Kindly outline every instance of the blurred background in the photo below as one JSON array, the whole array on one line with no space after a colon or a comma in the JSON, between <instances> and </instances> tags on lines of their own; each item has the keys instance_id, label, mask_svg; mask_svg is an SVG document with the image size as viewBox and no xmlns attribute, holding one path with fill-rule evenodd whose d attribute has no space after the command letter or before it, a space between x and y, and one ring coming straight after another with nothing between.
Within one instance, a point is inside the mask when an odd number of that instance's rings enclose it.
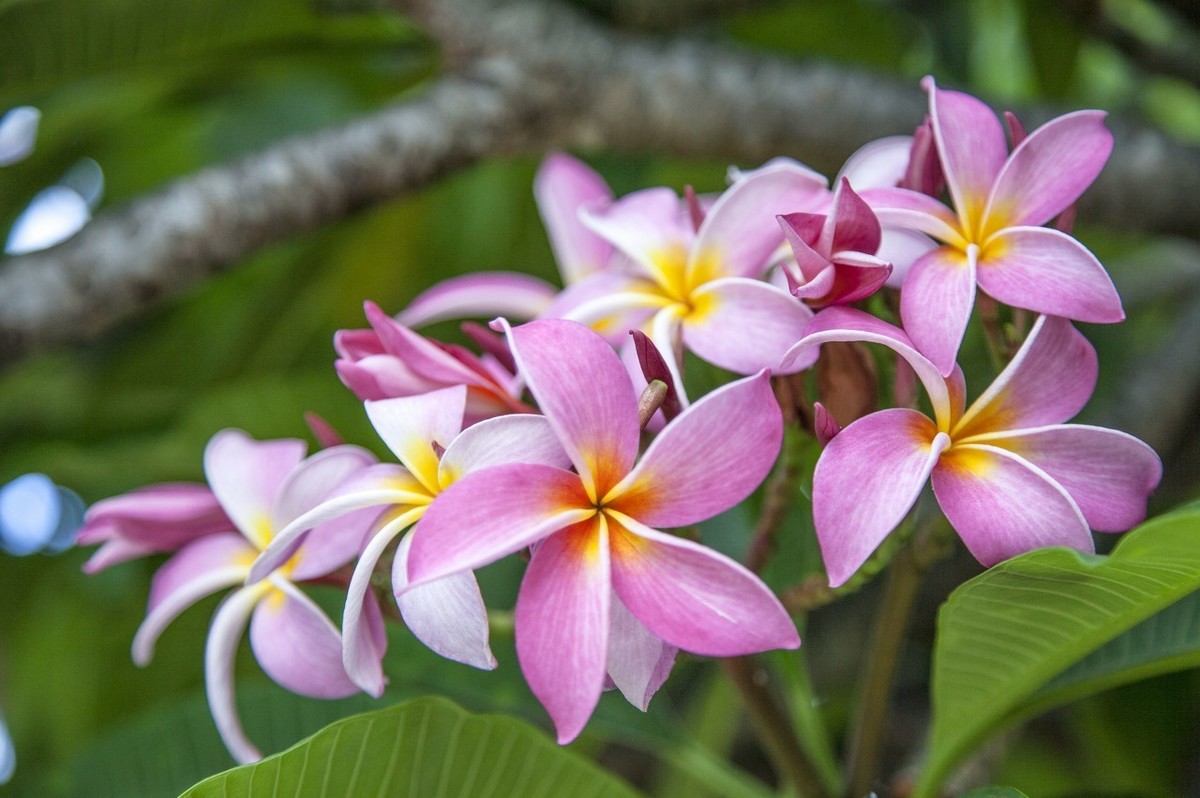
<instances>
[{"instance_id":1,"label":"blurred background","mask_svg":"<svg viewBox=\"0 0 1200 798\"><path fill-rule=\"evenodd\" d=\"M304 411L318 412L347 438L383 453L357 401L334 376L331 338L336 329L363 327L364 298L394 313L433 281L479 269L509 269L559 279L530 190L539 156L489 160L420 192L262 251L83 348L38 355L0 372L0 485L29 472L44 473L89 503L153 482L202 479L201 452L216 430L238 426L258 437L308 437ZM0 239L6 238L43 189L56 184L103 186L91 199L100 213L202 167L252 153L292 133L316 130L419 93L441 68L439 49L403 18L355 0L61 0L0 0L0 109L31 105L42 114L34 153L0 171ZM576 7L605 26L663 37L683 32L782 58L819 60L877 71L914 85L926 73L1002 107L1103 108L1200 147L1200 8L1187 0L1089 2L1018 0L815 0L791 3L762 0L575 0ZM129 563L88 578L79 571L89 552L0 556L0 709L17 751L17 771L0 793L25 796L168 796L229 765L204 705L201 668L204 637L216 598L190 609L163 635L155 661L142 672L129 660L129 644L144 612L150 576L162 558ZM1197 243L1101 229L1080 218L1075 233L1105 263L1126 300L1127 324L1084 329L1100 351L1102 386L1082 418L1140 433L1162 452L1168 471L1152 510L1161 511L1200 494L1195 411L1200 381L1200 248ZM1021 785L1030 795L1180 795L1200 783L1197 673L1183 672L1114 691L1046 716L999 742L989 762L997 782ZM726 720L737 699L701 663L685 662L645 716L609 695L579 746L657 795L704 795L709 787L687 775L687 748L674 745L686 724L752 771L766 766ZM501 669L486 675L443 661L396 635L387 662L388 702L435 691L476 710L512 712L544 725L544 715L521 681L509 640L497 642ZM267 751L281 748L339 716L373 706L366 698L326 703L291 697L269 682L243 648L237 684L248 731ZM869 595L813 616L806 642L823 703L819 711L836 736L844 722L861 639L846 620L869 606ZM620 194L651 184L719 191L727 162L580 152ZM901 676L897 737L919 737L935 596L934 585ZM510 563L485 573L485 589L501 604L512 597L520 568ZM707 537L737 554L748 518L720 518ZM337 594L323 597L339 618ZM450 324L433 334L456 336Z\"/></svg>"}]
</instances>

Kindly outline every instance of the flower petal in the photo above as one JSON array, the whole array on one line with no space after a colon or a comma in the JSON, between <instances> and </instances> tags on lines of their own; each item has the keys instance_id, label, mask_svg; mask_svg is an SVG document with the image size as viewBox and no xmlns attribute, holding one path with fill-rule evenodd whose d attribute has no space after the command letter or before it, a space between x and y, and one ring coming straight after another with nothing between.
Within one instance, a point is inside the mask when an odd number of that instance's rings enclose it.
<instances>
[{"instance_id":1,"label":"flower petal","mask_svg":"<svg viewBox=\"0 0 1200 798\"><path fill-rule=\"evenodd\" d=\"M261 549L266 546L271 534L270 523L271 512L280 487L291 472L304 458L307 446L303 441L291 439L256 441L241 430L230 429L219 432L209 441L204 454L204 468L208 483L225 511L247 538Z\"/></svg>"},{"instance_id":2,"label":"flower petal","mask_svg":"<svg viewBox=\"0 0 1200 798\"><path fill-rule=\"evenodd\" d=\"M163 630L181 613L202 598L224 588L238 584L245 578L249 564L256 552L241 535L231 532L210 535L188 544L166 562L156 573L152 581L147 615L138 629L132 644L132 659L138 666L144 666L153 658L155 645Z\"/></svg>"},{"instance_id":3,"label":"flower petal","mask_svg":"<svg viewBox=\"0 0 1200 798\"><path fill-rule=\"evenodd\" d=\"M647 710L650 701L672 671L678 649L657 637L632 615L614 593L610 605L610 634L608 643L607 672L613 683L629 702L643 711Z\"/></svg>"},{"instance_id":4,"label":"flower petal","mask_svg":"<svg viewBox=\"0 0 1200 798\"><path fill-rule=\"evenodd\" d=\"M908 168L913 140L912 136L898 136L886 137L869 142L858 149L845 161L835 180L835 185L845 178L860 190L869 188L896 187L904 177Z\"/></svg>"},{"instance_id":5,"label":"flower petal","mask_svg":"<svg viewBox=\"0 0 1200 798\"><path fill-rule=\"evenodd\" d=\"M877 250L881 241L881 228L879 220L869 206L851 187L848 181L844 179L836 186L832 215L834 220L833 233L829 248L831 253L846 250L873 255Z\"/></svg>"},{"instance_id":6,"label":"flower petal","mask_svg":"<svg viewBox=\"0 0 1200 798\"><path fill-rule=\"evenodd\" d=\"M1102 532L1120 532L1135 526L1145 518L1147 499L1162 478L1162 464L1154 450L1138 439L1121 431L1085 425L1051 425L1038 428L981 436L973 440L1008 450L1044 471L1071 496L1091 528Z\"/></svg>"},{"instance_id":7,"label":"flower petal","mask_svg":"<svg viewBox=\"0 0 1200 798\"><path fill-rule=\"evenodd\" d=\"M505 416L481 421L461 433L447 448L441 459L439 470L439 482L443 489L463 476L490 466L513 463L541 464L566 469L571 468L571 462L546 418L538 415L525 414Z\"/></svg>"},{"instance_id":8,"label":"flower petal","mask_svg":"<svg viewBox=\"0 0 1200 798\"><path fill-rule=\"evenodd\" d=\"M1044 316L1038 318L1019 351L1001 373L967 410L953 432L956 442L984 433L1063 423L1080 411L1093 393L1098 373L1097 353L1087 339L1066 320L1058 317Z\"/></svg>"},{"instance_id":9,"label":"flower petal","mask_svg":"<svg viewBox=\"0 0 1200 798\"><path fill-rule=\"evenodd\" d=\"M965 247L966 242L961 233L958 220L950 209L933 197L910 190L898 188L875 188L862 191L860 196L870 207L883 226L919 232L956 247Z\"/></svg>"},{"instance_id":10,"label":"flower petal","mask_svg":"<svg viewBox=\"0 0 1200 798\"><path fill-rule=\"evenodd\" d=\"M346 674L342 662L342 639L336 627L313 601L288 580L279 578L271 582L272 589L257 603L250 625L250 641L259 664L274 681L292 692L310 697L330 699L348 696L359 690Z\"/></svg>"},{"instance_id":11,"label":"flower petal","mask_svg":"<svg viewBox=\"0 0 1200 798\"><path fill-rule=\"evenodd\" d=\"M407 307L395 317L398 322L407 327L419 327L446 320L469 318L493 318L498 315L521 319L532 319L548 306L559 291L549 283L533 276L515 272L485 271L447 279L424 291L412 300Z\"/></svg>"},{"instance_id":12,"label":"flower petal","mask_svg":"<svg viewBox=\"0 0 1200 798\"><path fill-rule=\"evenodd\" d=\"M460 385L420 395L374 401L365 403L367 414L376 431L397 457L432 495L439 490L438 479L439 457L434 444L446 449L461 431L467 392L465 386Z\"/></svg>"},{"instance_id":13,"label":"flower petal","mask_svg":"<svg viewBox=\"0 0 1200 798\"><path fill-rule=\"evenodd\" d=\"M317 505L330 494L331 490L368 466L377 463L376 456L359 446L342 445L322 450L307 458L291 471L280 487L273 506L272 527L278 530Z\"/></svg>"},{"instance_id":14,"label":"flower petal","mask_svg":"<svg viewBox=\"0 0 1200 798\"><path fill-rule=\"evenodd\" d=\"M394 561L392 586L400 612L409 630L423 643L441 656L474 667L486 670L494 669L498 664L489 647L489 627L488 614L475 577L471 571L465 571L422 584L406 591L408 556L414 533L409 533L399 544Z\"/></svg>"},{"instance_id":15,"label":"flower petal","mask_svg":"<svg viewBox=\"0 0 1200 798\"><path fill-rule=\"evenodd\" d=\"M707 656L737 656L779 648L794 649L801 644L794 625L774 593L751 572L729 558L699 544L654 530L620 513L613 513L610 528L613 588L628 610L654 634L677 648Z\"/></svg>"},{"instance_id":16,"label":"flower petal","mask_svg":"<svg viewBox=\"0 0 1200 798\"><path fill-rule=\"evenodd\" d=\"M611 593L608 532L602 516L552 534L537 548L522 582L515 610L516 648L522 671L531 689L553 719L560 745L571 741L580 733L598 702L605 680L609 632Z\"/></svg>"},{"instance_id":17,"label":"flower petal","mask_svg":"<svg viewBox=\"0 0 1200 798\"><path fill-rule=\"evenodd\" d=\"M207 485L191 483L167 483L144 487L122 495L102 500L89 508L77 539L79 545L87 545L109 539L114 535L158 551L174 550L199 537L219 531L232 531L234 526Z\"/></svg>"},{"instance_id":18,"label":"flower petal","mask_svg":"<svg viewBox=\"0 0 1200 798\"><path fill-rule=\"evenodd\" d=\"M580 219L579 211L584 206L613 200L612 192L602 177L584 163L566 154L557 152L547 155L534 179L534 197L548 235L564 284L571 285L585 276L601 270L607 266L612 255L612 246L603 238L592 232ZM508 315L503 312L492 315Z\"/></svg>"},{"instance_id":19,"label":"flower petal","mask_svg":"<svg viewBox=\"0 0 1200 798\"><path fill-rule=\"evenodd\" d=\"M1113 137L1104 124L1106 114L1101 111L1079 111L1056 118L1038 128L1016 147L997 178L988 203L985 227L992 230L1016 225L1041 226L1072 204L1095 179L1103 168L1113 148Z\"/></svg>"},{"instance_id":20,"label":"flower petal","mask_svg":"<svg viewBox=\"0 0 1200 798\"><path fill-rule=\"evenodd\" d=\"M1071 236L1054 229L1039 227L1010 227L989 238L979 261L978 278L980 287L999 301L1012 306L1086 322L1113 323L1125 319L1120 299L1107 272L1091 252Z\"/></svg>"},{"instance_id":21,"label":"flower petal","mask_svg":"<svg viewBox=\"0 0 1200 798\"><path fill-rule=\"evenodd\" d=\"M976 290L976 249L972 244L965 253L946 247L932 251L915 262L905 280L901 295L901 316L904 328L921 353L933 362L943 376L947 376L953 371L958 353L973 307Z\"/></svg>"},{"instance_id":22,"label":"flower petal","mask_svg":"<svg viewBox=\"0 0 1200 798\"><path fill-rule=\"evenodd\" d=\"M1004 449L985 445L958 445L943 455L932 475L934 492L943 511L970 551L981 564L989 567L1001 561L1036 548L1059 545L1090 553L1094 551L1094 545L1085 520L1078 507L1061 485L1028 461Z\"/></svg>"},{"instance_id":23,"label":"flower petal","mask_svg":"<svg viewBox=\"0 0 1200 798\"><path fill-rule=\"evenodd\" d=\"M795 361L786 369L780 367L783 356L802 335L812 317L811 310L787 291L765 282L741 278L727 278L708 282L692 294L693 310L682 319L682 334L686 346L706 361L739 374L751 374L765 367L781 373L791 373L808 367L812 362Z\"/></svg>"},{"instance_id":24,"label":"flower petal","mask_svg":"<svg viewBox=\"0 0 1200 798\"><path fill-rule=\"evenodd\" d=\"M266 590L265 584L256 584L236 591L225 598L219 606L211 623L205 647L205 677L206 693L211 714L222 740L236 761L242 764L258 761L262 755L246 736L238 717L233 687L234 661L239 641L254 607Z\"/></svg>"},{"instance_id":25,"label":"flower petal","mask_svg":"<svg viewBox=\"0 0 1200 798\"><path fill-rule=\"evenodd\" d=\"M600 336L576 322L545 319L512 328L502 321L519 368L542 412L548 420L592 497L602 495L627 473L637 454L640 436L635 395L629 375L616 354Z\"/></svg>"},{"instance_id":26,"label":"flower petal","mask_svg":"<svg viewBox=\"0 0 1200 798\"><path fill-rule=\"evenodd\" d=\"M897 408L876 412L851 423L831 440L821 454L813 474L813 510L815 527L831 587L846 583L882 541L902 520L916 501L941 453L950 442L928 418L913 410Z\"/></svg>"},{"instance_id":27,"label":"flower petal","mask_svg":"<svg viewBox=\"0 0 1200 798\"><path fill-rule=\"evenodd\" d=\"M583 207L580 211L580 220L589 228L645 270L646 275L665 285L676 283L674 261L682 257L693 238L692 229L683 212L681 200L675 192L667 188L655 187L631 193L611 203Z\"/></svg>"},{"instance_id":28,"label":"flower petal","mask_svg":"<svg viewBox=\"0 0 1200 798\"><path fill-rule=\"evenodd\" d=\"M801 211L815 211L823 208L828 196L825 179L816 175L808 168L781 161L755 170L733 183L713 204L696 234L688 264L689 284L697 285L705 277L756 277L765 272L771 255L783 244L783 236L774 215Z\"/></svg>"},{"instance_id":29,"label":"flower petal","mask_svg":"<svg viewBox=\"0 0 1200 798\"><path fill-rule=\"evenodd\" d=\"M555 531L590 518L596 511L587 496L577 474L548 466L527 464L497 466L467 475L446 489L426 510L410 548L408 577L410 586L482 566L523 548Z\"/></svg>"},{"instance_id":30,"label":"flower petal","mask_svg":"<svg viewBox=\"0 0 1200 798\"><path fill-rule=\"evenodd\" d=\"M1007 158L1007 148L1003 129L995 113L985 104L973 96L960 92L937 89L932 78L928 76L922 83L929 95L929 114L946 181L964 230L971 231L977 228L993 185Z\"/></svg>"},{"instance_id":31,"label":"flower petal","mask_svg":"<svg viewBox=\"0 0 1200 798\"><path fill-rule=\"evenodd\" d=\"M678 527L703 521L739 503L757 488L773 466L782 442L782 416L770 384L769 375L765 372L731 383L708 394L666 426L651 444L635 468L604 499L605 504L643 523L657 527Z\"/></svg>"}]
</instances>

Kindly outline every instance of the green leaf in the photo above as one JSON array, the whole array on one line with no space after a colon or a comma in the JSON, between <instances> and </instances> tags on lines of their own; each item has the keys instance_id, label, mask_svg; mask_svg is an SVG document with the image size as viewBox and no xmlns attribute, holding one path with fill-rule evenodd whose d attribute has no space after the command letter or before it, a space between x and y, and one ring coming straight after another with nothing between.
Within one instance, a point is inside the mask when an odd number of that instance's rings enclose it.
<instances>
[{"instance_id":1,"label":"green leaf","mask_svg":"<svg viewBox=\"0 0 1200 798\"><path fill-rule=\"evenodd\" d=\"M990 786L973 790L963 795L961 798L1027 798L1026 794L1014 788L1007 787Z\"/></svg>"},{"instance_id":2,"label":"green leaf","mask_svg":"<svg viewBox=\"0 0 1200 798\"><path fill-rule=\"evenodd\" d=\"M916 794L930 796L948 771L993 731L1057 703L1136 678L1194 664L1195 621L1190 610L1200 587L1200 547L1195 546L1200 511L1180 511L1148 522L1124 537L1110 557L1093 556L1062 549L1043 549L1009 560L957 588L939 613L932 688L934 712L929 758ZM1133 636L1127 643L1117 639L1127 632ZM1171 606L1189 596L1185 606Z\"/></svg>"},{"instance_id":3,"label":"green leaf","mask_svg":"<svg viewBox=\"0 0 1200 798\"><path fill-rule=\"evenodd\" d=\"M422 698L383 710L358 715L333 724L281 754L208 778L185 793L184 798L272 795L307 796L346 795L404 795L476 798L533 794L583 796L590 798L631 798L636 795L629 787L570 750L558 747L528 725L506 716L473 716L443 698Z\"/></svg>"}]
</instances>

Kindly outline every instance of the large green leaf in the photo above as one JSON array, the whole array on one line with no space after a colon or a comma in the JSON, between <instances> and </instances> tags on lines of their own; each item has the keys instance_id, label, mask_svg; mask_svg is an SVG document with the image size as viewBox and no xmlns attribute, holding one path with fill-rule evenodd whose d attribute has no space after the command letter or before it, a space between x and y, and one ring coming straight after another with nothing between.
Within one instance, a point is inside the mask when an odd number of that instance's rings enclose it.
<instances>
[{"instance_id":1,"label":"large green leaf","mask_svg":"<svg viewBox=\"0 0 1200 798\"><path fill-rule=\"evenodd\" d=\"M187 791L184 797L283 795L301 797L338 795L399 795L475 798L528 795L630 798L636 794L620 781L573 752L557 746L529 725L508 717L471 715L443 698L422 698L397 706L348 718L333 724L281 754L209 778Z\"/></svg>"},{"instance_id":2,"label":"large green leaf","mask_svg":"<svg viewBox=\"0 0 1200 798\"><path fill-rule=\"evenodd\" d=\"M1089 556L1062 549L1043 549L1009 560L957 588L940 611L934 660L933 691L934 719L929 757L917 794L930 795L949 770L995 729L1052 705L1135 678L1195 663L1196 622L1191 612L1195 597L1178 609L1171 606L1200 589L1200 550L1196 537L1200 524L1200 512L1188 509L1155 519L1128 534L1109 557ZM1130 641L1117 639L1129 632Z\"/></svg>"}]
</instances>

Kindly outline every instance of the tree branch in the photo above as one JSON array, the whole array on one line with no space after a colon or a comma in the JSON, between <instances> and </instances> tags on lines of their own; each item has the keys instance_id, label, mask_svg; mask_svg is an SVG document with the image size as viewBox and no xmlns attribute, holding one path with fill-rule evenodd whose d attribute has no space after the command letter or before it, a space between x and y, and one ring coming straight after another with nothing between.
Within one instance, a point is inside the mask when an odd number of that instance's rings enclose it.
<instances>
[{"instance_id":1,"label":"tree branch","mask_svg":"<svg viewBox=\"0 0 1200 798\"><path fill-rule=\"evenodd\" d=\"M919 89L877 75L821 64L800 64L689 38L655 38L610 30L565 7L522 0L390 0L440 42L452 72L434 83L425 96L324 132L290 139L237 162L202 170L126 206L101 213L77 237L57 248L0 262L0 367L38 350L91 340L148 306L238 262L256 250L420 188L484 158L561 147L717 157L751 166L777 154L793 155L831 174L854 148L873 138L910 131L925 111ZM1081 204L1083 219L1112 226L1196 237L1194 208L1200 205L1200 151L1174 143L1152 130L1115 122L1117 154ZM1049 115L1027 113L1034 122Z\"/></svg>"}]
</instances>

